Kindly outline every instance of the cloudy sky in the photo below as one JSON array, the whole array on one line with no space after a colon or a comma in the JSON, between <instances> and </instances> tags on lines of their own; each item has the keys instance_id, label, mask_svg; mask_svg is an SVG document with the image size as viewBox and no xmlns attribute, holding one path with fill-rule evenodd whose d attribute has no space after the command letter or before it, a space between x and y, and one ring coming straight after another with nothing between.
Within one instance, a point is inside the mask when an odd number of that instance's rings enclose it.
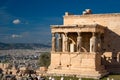
<instances>
[{"instance_id":1,"label":"cloudy sky","mask_svg":"<svg viewBox=\"0 0 120 80\"><path fill-rule=\"evenodd\" d=\"M82 14L82 11L88 8L92 9L92 12L95 13L120 13L120 0L0 0L0 42L11 43L47 43L51 41L50 25L57 24L62 24L62 16L63 16L65 12L70 12L74 14Z\"/></svg>"}]
</instances>

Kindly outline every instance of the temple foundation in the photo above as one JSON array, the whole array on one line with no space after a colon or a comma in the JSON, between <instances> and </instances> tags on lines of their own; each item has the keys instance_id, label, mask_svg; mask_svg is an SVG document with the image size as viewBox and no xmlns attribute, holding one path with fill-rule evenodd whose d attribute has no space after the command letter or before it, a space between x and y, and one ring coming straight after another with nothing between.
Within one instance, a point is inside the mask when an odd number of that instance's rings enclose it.
<instances>
[{"instance_id":1,"label":"temple foundation","mask_svg":"<svg viewBox=\"0 0 120 80\"><path fill-rule=\"evenodd\" d=\"M54 59L52 60L51 61L51 66L50 64L49 69L47 73L50 75L56 75L54 76L59 75L57 76L62 75L67 75L65 76L72 75L70 76L76 75L77 77L90 78L98 79L108 74L108 73L105 69L103 65L101 65L101 55L97 53L88 53L90 54L86 53L87 54L83 53L80 54L76 53L72 53L70 54L66 53L60 54L62 53L52 53L51 55L51 59Z\"/></svg>"}]
</instances>

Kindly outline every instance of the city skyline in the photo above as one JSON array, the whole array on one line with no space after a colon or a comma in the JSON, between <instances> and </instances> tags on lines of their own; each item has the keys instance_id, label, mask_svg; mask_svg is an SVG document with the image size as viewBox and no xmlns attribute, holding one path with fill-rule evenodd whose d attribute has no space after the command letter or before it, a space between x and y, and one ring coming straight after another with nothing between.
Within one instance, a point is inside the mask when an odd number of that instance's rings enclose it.
<instances>
[{"instance_id":1,"label":"city skyline","mask_svg":"<svg viewBox=\"0 0 120 80\"><path fill-rule=\"evenodd\" d=\"M90 0L92 1L84 0L72 0L68 1L64 0L50 0L52 1L46 0L7 0L1 0L0 3L0 42L9 43L46 43L51 42L51 38L50 25L58 24L59 25L63 24L62 19L65 12L68 12L79 15L83 13L81 12L88 8L92 10L93 14L102 13L120 13L120 9L119 4L120 6L120 1L110 0Z\"/></svg>"}]
</instances>

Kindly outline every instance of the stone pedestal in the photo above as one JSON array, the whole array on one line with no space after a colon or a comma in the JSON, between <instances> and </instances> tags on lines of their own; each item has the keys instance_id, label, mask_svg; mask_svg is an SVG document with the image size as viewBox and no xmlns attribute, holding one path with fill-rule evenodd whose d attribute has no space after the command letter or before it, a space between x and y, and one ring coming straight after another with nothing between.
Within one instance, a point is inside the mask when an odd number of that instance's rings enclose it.
<instances>
[{"instance_id":1,"label":"stone pedestal","mask_svg":"<svg viewBox=\"0 0 120 80\"><path fill-rule=\"evenodd\" d=\"M55 75L53 74L58 75L75 75L79 77L93 78L98 79L108 74L108 73L105 69L103 65L101 65L101 55L97 53L80 53L82 54L74 53L69 54L67 53L52 53L51 55L52 61L51 59L51 64L49 68L47 73L50 74Z\"/></svg>"}]
</instances>

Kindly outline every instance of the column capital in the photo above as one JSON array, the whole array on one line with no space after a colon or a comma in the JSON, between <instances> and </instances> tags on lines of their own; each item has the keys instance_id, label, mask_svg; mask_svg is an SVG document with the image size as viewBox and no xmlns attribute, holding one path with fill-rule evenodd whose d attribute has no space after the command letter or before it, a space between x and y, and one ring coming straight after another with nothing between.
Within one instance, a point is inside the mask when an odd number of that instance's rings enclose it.
<instances>
[{"instance_id":1,"label":"column capital","mask_svg":"<svg viewBox=\"0 0 120 80\"><path fill-rule=\"evenodd\" d=\"M92 32L92 36L95 36L95 32Z\"/></svg>"},{"instance_id":2,"label":"column capital","mask_svg":"<svg viewBox=\"0 0 120 80\"><path fill-rule=\"evenodd\" d=\"M55 37L55 33L52 33L52 37Z\"/></svg>"},{"instance_id":3,"label":"column capital","mask_svg":"<svg viewBox=\"0 0 120 80\"><path fill-rule=\"evenodd\" d=\"M65 35L66 38L68 33L68 32L66 32Z\"/></svg>"},{"instance_id":4,"label":"column capital","mask_svg":"<svg viewBox=\"0 0 120 80\"><path fill-rule=\"evenodd\" d=\"M61 34L60 32L58 35L58 36L60 39L62 35Z\"/></svg>"},{"instance_id":5,"label":"column capital","mask_svg":"<svg viewBox=\"0 0 120 80\"><path fill-rule=\"evenodd\" d=\"M77 32L78 36L81 36L81 32Z\"/></svg>"},{"instance_id":6,"label":"column capital","mask_svg":"<svg viewBox=\"0 0 120 80\"><path fill-rule=\"evenodd\" d=\"M55 32L52 32L52 34L55 34Z\"/></svg>"}]
</instances>

